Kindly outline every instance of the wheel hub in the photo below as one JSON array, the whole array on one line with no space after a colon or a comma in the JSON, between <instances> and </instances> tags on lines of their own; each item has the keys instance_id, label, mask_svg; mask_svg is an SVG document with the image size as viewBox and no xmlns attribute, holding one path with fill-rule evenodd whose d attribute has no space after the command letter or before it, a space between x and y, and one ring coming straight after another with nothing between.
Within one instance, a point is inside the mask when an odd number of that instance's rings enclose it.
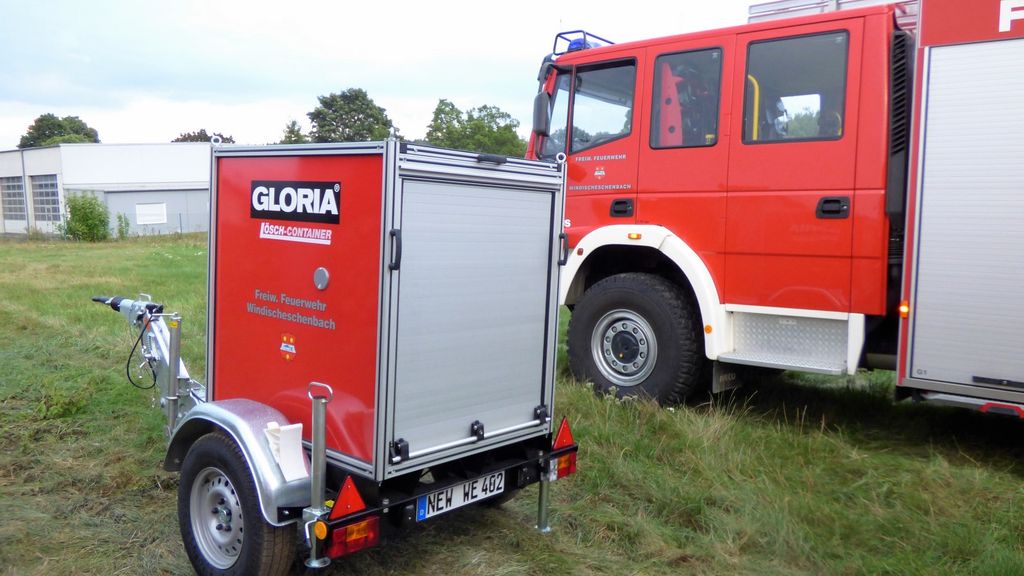
<instances>
[{"instance_id":1,"label":"wheel hub","mask_svg":"<svg viewBox=\"0 0 1024 576\"><path fill-rule=\"evenodd\" d=\"M657 350L652 327L647 320L637 313L627 309L617 309L607 313L596 324L592 335L591 350L596 365L601 374L615 386L628 387L637 385L649 376L655 364Z\"/></svg>"}]
</instances>

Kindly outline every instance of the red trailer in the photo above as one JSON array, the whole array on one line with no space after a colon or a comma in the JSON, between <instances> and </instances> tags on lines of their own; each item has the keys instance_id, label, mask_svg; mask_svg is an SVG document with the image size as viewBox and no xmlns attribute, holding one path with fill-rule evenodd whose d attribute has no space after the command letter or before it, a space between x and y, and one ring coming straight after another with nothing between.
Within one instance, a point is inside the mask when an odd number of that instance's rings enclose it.
<instances>
[{"instance_id":1,"label":"red trailer","mask_svg":"<svg viewBox=\"0 0 1024 576\"><path fill-rule=\"evenodd\" d=\"M1024 415L1024 304L1024 263L1019 248L1024 242L1024 202L1018 174L1024 154L1024 83L1024 4L1019 0L921 0L884 5L870 0L782 0L752 7L748 25L617 45L582 31L561 34L542 65L529 158L568 158L566 228L572 250L561 283L561 301L574 310L569 330L569 360L573 372L601 389L673 402L704 387L709 364L715 390L736 379L736 365L851 375L860 367L899 369L898 396Z\"/></svg>"},{"instance_id":2,"label":"red trailer","mask_svg":"<svg viewBox=\"0 0 1024 576\"><path fill-rule=\"evenodd\" d=\"M98 297L136 325L146 358L158 378L168 418L169 447L164 467L180 471L179 520L186 552L201 574L271 574L291 569L296 526L309 546L308 567L324 567L329 560L377 544L384 533L407 522L419 522L468 504L503 499L531 483L542 483L537 527L547 531L548 483L575 472L576 445L566 422L553 429L558 271L563 260L563 178L561 165L390 142L351 144L214 148L209 263L207 376L205 386L190 378L179 357L181 319L151 301Z\"/></svg>"}]
</instances>

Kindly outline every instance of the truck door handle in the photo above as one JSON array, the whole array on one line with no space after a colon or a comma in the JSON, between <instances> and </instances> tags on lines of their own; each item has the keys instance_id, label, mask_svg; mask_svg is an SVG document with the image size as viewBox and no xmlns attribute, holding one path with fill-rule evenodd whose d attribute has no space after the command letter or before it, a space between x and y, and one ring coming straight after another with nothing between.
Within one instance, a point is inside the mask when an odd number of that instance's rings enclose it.
<instances>
[{"instance_id":1,"label":"truck door handle","mask_svg":"<svg viewBox=\"0 0 1024 576\"><path fill-rule=\"evenodd\" d=\"M822 219L844 219L849 217L850 207L850 196L836 196L834 197L824 197L819 200L816 211L816 217Z\"/></svg>"},{"instance_id":2,"label":"truck door handle","mask_svg":"<svg viewBox=\"0 0 1024 576\"><path fill-rule=\"evenodd\" d=\"M566 233L563 232L558 235L559 241L559 255L558 266L564 266L567 262L569 255L568 237Z\"/></svg>"},{"instance_id":3,"label":"truck door handle","mask_svg":"<svg viewBox=\"0 0 1024 576\"><path fill-rule=\"evenodd\" d=\"M610 217L631 217L634 213L634 204L632 199L628 198L621 198L619 199L614 199L611 204L610 211Z\"/></svg>"},{"instance_id":4,"label":"truck door handle","mask_svg":"<svg viewBox=\"0 0 1024 576\"><path fill-rule=\"evenodd\" d=\"M400 268L402 256L402 244L401 229L391 229L389 234L393 241L393 253L392 260L388 266L389 270L394 271Z\"/></svg>"}]
</instances>

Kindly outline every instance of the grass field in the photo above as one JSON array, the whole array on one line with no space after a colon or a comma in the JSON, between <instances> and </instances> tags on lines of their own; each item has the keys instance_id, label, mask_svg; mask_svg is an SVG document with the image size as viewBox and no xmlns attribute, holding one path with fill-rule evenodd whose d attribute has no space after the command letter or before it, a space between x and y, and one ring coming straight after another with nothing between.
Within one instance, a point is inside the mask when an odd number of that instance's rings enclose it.
<instances>
[{"instance_id":1,"label":"grass field","mask_svg":"<svg viewBox=\"0 0 1024 576\"><path fill-rule=\"evenodd\" d=\"M498 509L467 508L410 530L385 546L336 563L323 574L900 574L1024 574L1024 492L1020 422L963 411L891 402L892 382L886 373L834 380L786 375L713 401L666 409L650 404L595 397L585 385L569 381L563 366L556 411L569 416L581 446L578 475L553 485L553 535L534 533L535 487ZM124 361L133 339L121 317L89 301L89 295L149 293L185 316L183 353L194 375L204 373L205 237L188 236L140 239L95 245L1 241L0 255L0 574L187 574L191 571L181 546L176 519L176 475L161 471L164 443L160 411L152 409L153 393L132 388L124 378Z\"/></svg>"}]
</instances>

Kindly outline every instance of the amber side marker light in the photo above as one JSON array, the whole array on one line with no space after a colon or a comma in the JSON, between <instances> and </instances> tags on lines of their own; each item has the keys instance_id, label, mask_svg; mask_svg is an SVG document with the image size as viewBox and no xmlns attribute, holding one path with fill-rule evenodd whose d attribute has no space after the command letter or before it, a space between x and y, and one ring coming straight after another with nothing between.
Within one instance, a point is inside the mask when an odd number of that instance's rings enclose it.
<instances>
[{"instance_id":1,"label":"amber side marker light","mask_svg":"<svg viewBox=\"0 0 1024 576\"><path fill-rule=\"evenodd\" d=\"M631 240L639 240L642 238L642 234L638 233L630 233L626 236Z\"/></svg>"},{"instance_id":2,"label":"amber side marker light","mask_svg":"<svg viewBox=\"0 0 1024 576\"><path fill-rule=\"evenodd\" d=\"M327 525L324 521L320 520L315 522L314 527L314 534L317 540L321 541L326 539L328 531Z\"/></svg>"},{"instance_id":3,"label":"amber side marker light","mask_svg":"<svg viewBox=\"0 0 1024 576\"><path fill-rule=\"evenodd\" d=\"M909 318L910 307L908 301L904 300L900 304L898 309L899 311L900 318L905 319Z\"/></svg>"}]
</instances>

